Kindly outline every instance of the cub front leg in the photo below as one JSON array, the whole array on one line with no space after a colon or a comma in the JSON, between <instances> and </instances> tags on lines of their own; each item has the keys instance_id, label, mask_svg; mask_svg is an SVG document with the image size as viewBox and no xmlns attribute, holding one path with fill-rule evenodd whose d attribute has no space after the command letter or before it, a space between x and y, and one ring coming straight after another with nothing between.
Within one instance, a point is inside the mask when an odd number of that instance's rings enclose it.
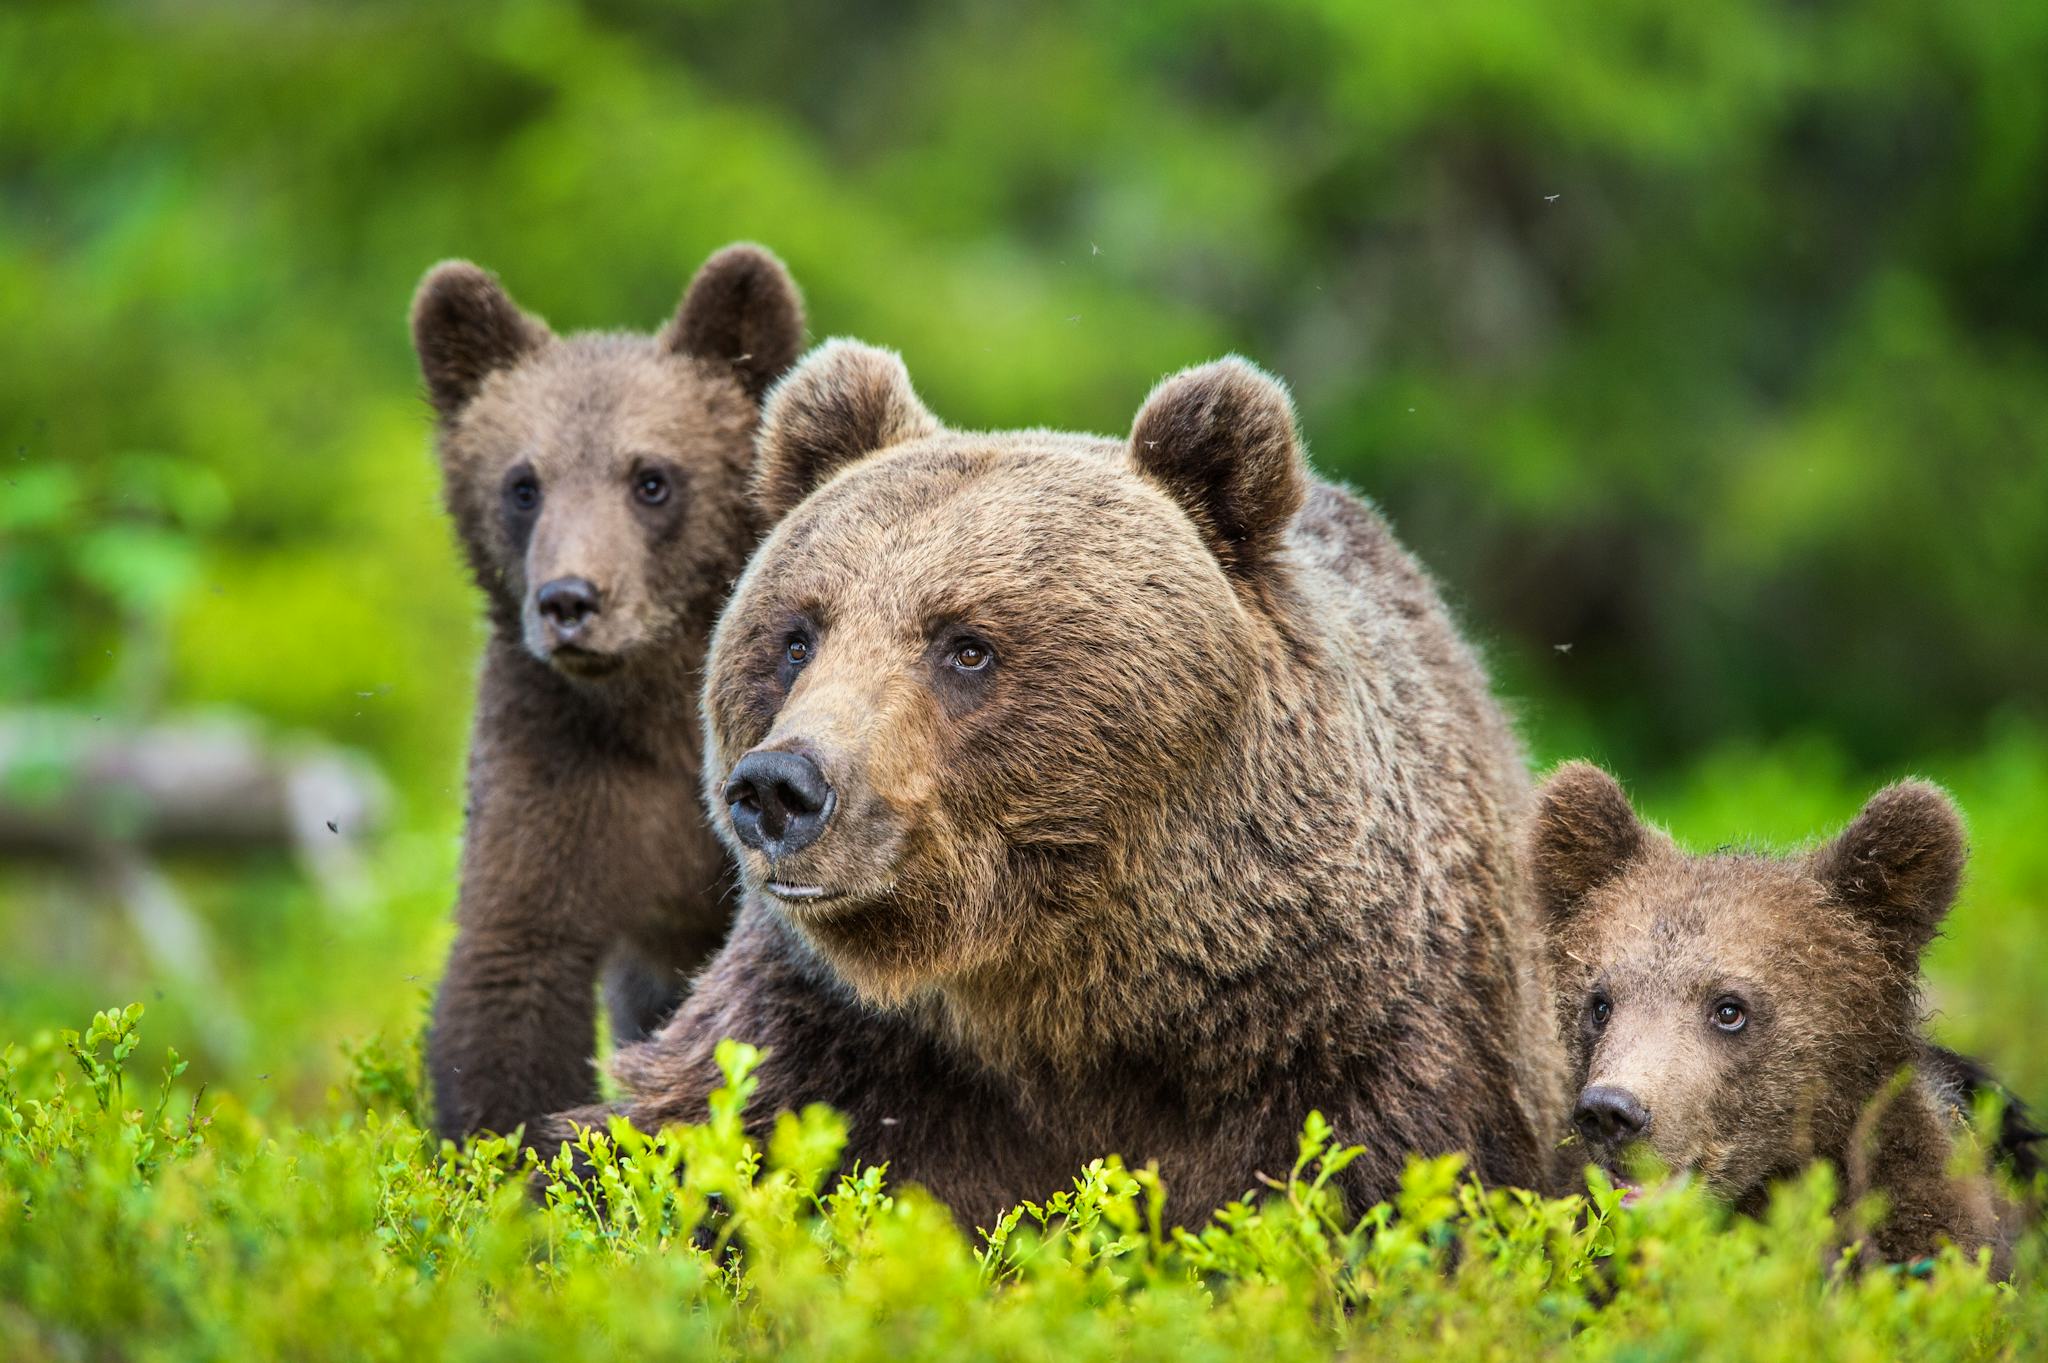
<instances>
[{"instance_id":1,"label":"cub front leg","mask_svg":"<svg viewBox=\"0 0 2048 1363\"><path fill-rule=\"evenodd\" d=\"M1874 1099L1855 1128L1847 1162L1847 1191L1851 1204L1874 1192L1881 1196L1886 1210L1870 1236L1870 1247L1888 1263L1909 1264L1936 1254L1943 1243L1953 1243L1968 1257L1990 1244L2000 1260L1995 1196L1984 1177L1953 1177L1948 1170L1954 1150L1949 1120L1922 1082L1897 1083Z\"/></svg>"},{"instance_id":2,"label":"cub front leg","mask_svg":"<svg viewBox=\"0 0 2048 1363\"><path fill-rule=\"evenodd\" d=\"M595 1045L595 983L599 953L587 940L562 934L522 912L523 905L501 901L492 904L492 912L461 924L435 1004L427 1051L439 1135L458 1140L480 1131L506 1133L549 1114L593 1101L598 1093L592 1058Z\"/></svg>"}]
</instances>

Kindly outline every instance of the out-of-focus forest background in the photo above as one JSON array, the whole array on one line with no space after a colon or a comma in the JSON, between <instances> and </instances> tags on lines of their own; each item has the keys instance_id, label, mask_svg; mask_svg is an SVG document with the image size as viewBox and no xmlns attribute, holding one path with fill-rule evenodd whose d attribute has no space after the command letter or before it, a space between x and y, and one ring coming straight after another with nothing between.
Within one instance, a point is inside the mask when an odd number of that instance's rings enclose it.
<instances>
[{"instance_id":1,"label":"out-of-focus forest background","mask_svg":"<svg viewBox=\"0 0 2048 1363\"><path fill-rule=\"evenodd\" d=\"M1067 5L527 1L495 6L12 3L0 15L0 797L87 827L59 856L0 850L0 1036L19 1036L133 997L149 1002L153 1034L264 1103L317 1102L349 1035L415 1026L447 940L479 612L443 521L404 311L422 269L450 254L481 260L558 328L656 325L711 248L747 236L782 252L808 295L814 337L848 333L900 348L933 408L957 425L1122 429L1162 373L1235 349L1291 380L1318 468L1372 494L1433 569L1490 655L1539 760L1594 755L1694 845L1801 841L1843 823L1878 783L1914 771L1953 787L1977 841L1971 883L1934 960L1938 1028L2048 1100L2048 641L2048 7L2005 0L1794 4L1775 0ZM88 787L81 763L140 728L206 723L211 749L247 740L299 764L269 804L292 807L300 850L257 828L248 848L165 853L135 844L143 821L176 822L182 768L158 754L156 816Z\"/></svg>"}]
</instances>

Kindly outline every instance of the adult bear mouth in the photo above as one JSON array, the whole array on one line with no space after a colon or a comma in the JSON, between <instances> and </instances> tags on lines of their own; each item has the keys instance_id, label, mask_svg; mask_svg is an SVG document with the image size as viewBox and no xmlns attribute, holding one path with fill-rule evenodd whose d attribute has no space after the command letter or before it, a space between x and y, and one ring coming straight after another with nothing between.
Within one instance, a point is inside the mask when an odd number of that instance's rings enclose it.
<instances>
[{"instance_id":1,"label":"adult bear mouth","mask_svg":"<svg viewBox=\"0 0 2048 1363\"><path fill-rule=\"evenodd\" d=\"M800 884L775 880L765 882L764 888L779 899L804 906L813 906L843 897L841 892L819 885Z\"/></svg>"}]
</instances>

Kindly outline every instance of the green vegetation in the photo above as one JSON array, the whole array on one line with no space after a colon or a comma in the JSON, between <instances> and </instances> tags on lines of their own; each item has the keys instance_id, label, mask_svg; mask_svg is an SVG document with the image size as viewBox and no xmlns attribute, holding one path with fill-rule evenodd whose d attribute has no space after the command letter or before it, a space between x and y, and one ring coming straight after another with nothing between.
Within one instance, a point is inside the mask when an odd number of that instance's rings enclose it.
<instances>
[{"instance_id":1,"label":"green vegetation","mask_svg":"<svg viewBox=\"0 0 2048 1363\"><path fill-rule=\"evenodd\" d=\"M1347 1159L1317 1118L1306 1125L1296 1166L1263 1201L1233 1204L1195 1232L1161 1229L1157 1179L1109 1159L1078 1172L1073 1188L1011 1213L986 1237L962 1235L942 1207L868 1169L835 1175L843 1128L824 1108L781 1117L764 1150L739 1131L754 1053L732 1044L710 1121L649 1140L629 1131L586 1138L584 1169L559 1161L539 1209L502 1141L436 1149L419 1131L413 1057L383 1046L358 1053L348 1093L318 1122L271 1127L228 1098L189 1093L171 1056L158 1083L139 1065L136 1006L0 1060L0 1351L21 1362L86 1356L155 1359L723 1358L858 1359L1328 1358L1843 1359L2024 1359L2048 1344L2048 1302L1994 1283L1951 1252L1914 1272L1848 1273L1827 1209L1833 1188L1826 1170L1783 1191L1766 1222L1738 1221L1685 1188L1626 1204L1612 1188L1556 1202L1470 1184L1453 1158L1412 1164L1398 1199L1355 1222L1339 1214L1325 1180ZM2038 1235L2021 1248L2030 1272L2048 1246Z\"/></svg>"},{"instance_id":2,"label":"green vegetation","mask_svg":"<svg viewBox=\"0 0 2048 1363\"><path fill-rule=\"evenodd\" d=\"M2048 481L2048 7L2005 0L1789 5L1773 0L1461 0L1421 6L1179 0L1134 5L512 0L472 5L23 0L0 7L0 710L56 704L89 725L217 710L370 754L396 797L351 894L319 889L282 855L176 856L163 869L208 939L208 970L172 970L91 857L0 863L0 1037L36 1038L10 1060L0 1216L0 1355L504 1356L512 1333L555 1356L710 1339L739 1352L1332 1352L1774 1357L2021 1356L2044 1339L2039 1294L1986 1288L1962 1268L1823 1289L1817 1189L1796 1193L1770 1227L1725 1223L1686 1198L1577 1216L1420 1175L1400 1233L1366 1245L1291 1204L1192 1244L1149 1237L1142 1189L1104 1172L1082 1227L983 1260L930 1206L861 1184L818 1207L807 1198L829 1127L800 1125L741 1210L744 1270L691 1249L692 1193L646 1213L522 1207L497 1155L443 1157L415 1134L406 1047L342 1056L342 1037L412 1034L446 945L479 614L443 523L403 312L419 273L445 255L477 258L559 328L654 325L711 248L749 236L781 251L807 292L814 332L898 346L933 408L958 425L1122 429L1160 373L1236 349L1293 383L1317 465L1378 498L1484 642L1540 761L1592 755L1693 846L1807 840L1843 823L1879 783L1915 771L1952 787L1973 828L1972 878L1931 964L1936 1029L2048 1104ZM136 1063L106 1111L50 1031L113 998L144 998L153 1031L191 1059L160 1119ZM0 795L51 788L65 773L0 757Z\"/></svg>"}]
</instances>

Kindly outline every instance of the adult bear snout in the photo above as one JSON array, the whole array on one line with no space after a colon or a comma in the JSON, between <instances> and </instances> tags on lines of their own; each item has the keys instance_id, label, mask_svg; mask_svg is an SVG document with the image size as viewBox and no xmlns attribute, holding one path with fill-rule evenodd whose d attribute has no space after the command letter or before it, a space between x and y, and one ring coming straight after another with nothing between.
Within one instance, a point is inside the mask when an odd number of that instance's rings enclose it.
<instances>
[{"instance_id":1,"label":"adult bear snout","mask_svg":"<svg viewBox=\"0 0 2048 1363\"><path fill-rule=\"evenodd\" d=\"M723 792L736 835L746 847L762 852L774 862L812 845L822 835L836 805L835 794L823 771L809 756L796 752L755 750L743 756L733 768Z\"/></svg>"}]
</instances>

